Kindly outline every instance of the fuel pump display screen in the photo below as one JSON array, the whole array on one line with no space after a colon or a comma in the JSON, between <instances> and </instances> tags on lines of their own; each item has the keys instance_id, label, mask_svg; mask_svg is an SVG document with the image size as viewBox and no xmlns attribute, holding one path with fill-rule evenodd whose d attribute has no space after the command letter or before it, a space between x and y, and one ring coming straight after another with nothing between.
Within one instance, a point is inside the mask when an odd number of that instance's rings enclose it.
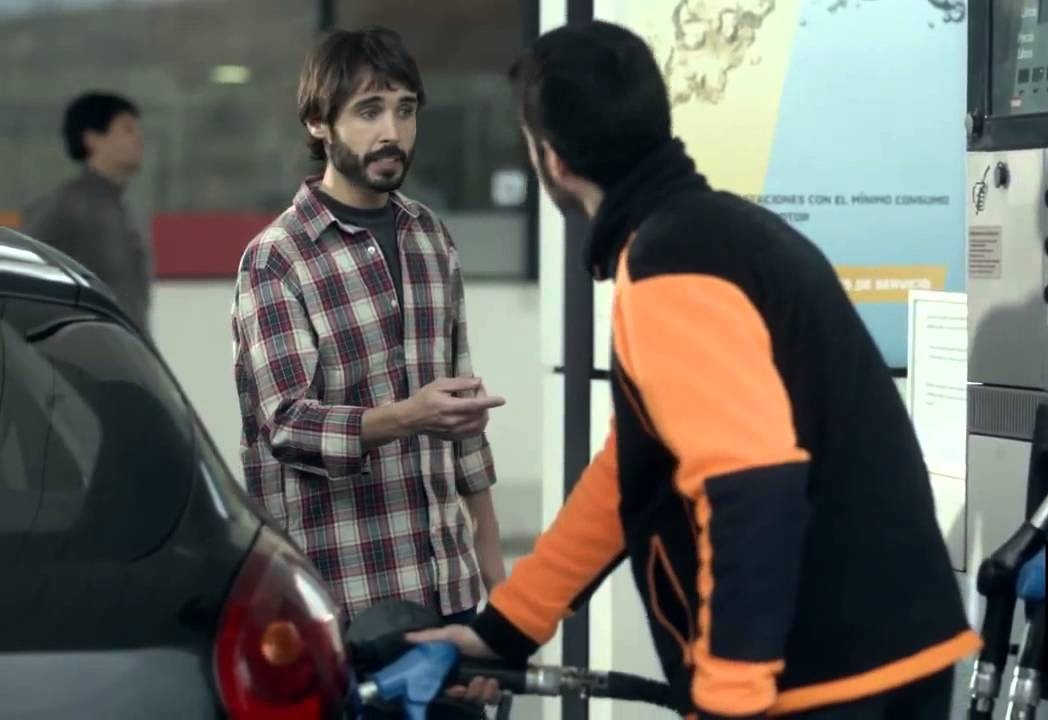
<instances>
[{"instance_id":1,"label":"fuel pump display screen","mask_svg":"<svg viewBox=\"0 0 1048 720\"><path fill-rule=\"evenodd\" d=\"M1048 0L994 0L992 4L992 100L991 115L996 116L1013 116L1048 112Z\"/></svg>"}]
</instances>

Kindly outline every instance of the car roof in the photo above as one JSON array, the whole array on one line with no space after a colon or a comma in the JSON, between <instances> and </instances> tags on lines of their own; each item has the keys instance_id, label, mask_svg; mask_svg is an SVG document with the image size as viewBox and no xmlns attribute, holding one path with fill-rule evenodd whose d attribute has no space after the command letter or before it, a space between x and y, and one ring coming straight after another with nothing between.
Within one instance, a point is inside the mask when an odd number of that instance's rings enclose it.
<instances>
[{"instance_id":1,"label":"car roof","mask_svg":"<svg viewBox=\"0 0 1048 720\"><path fill-rule=\"evenodd\" d=\"M119 305L109 288L92 272L69 256L38 240L7 227L0 227L0 297L26 297L90 308L130 323L128 316Z\"/></svg>"}]
</instances>

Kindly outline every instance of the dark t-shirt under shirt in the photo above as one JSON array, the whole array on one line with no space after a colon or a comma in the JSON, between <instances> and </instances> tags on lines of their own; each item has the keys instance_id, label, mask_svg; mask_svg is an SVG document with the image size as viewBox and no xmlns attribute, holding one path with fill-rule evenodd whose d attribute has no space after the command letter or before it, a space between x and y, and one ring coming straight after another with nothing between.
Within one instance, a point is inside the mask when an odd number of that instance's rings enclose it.
<instances>
[{"instance_id":1,"label":"dark t-shirt under shirt","mask_svg":"<svg viewBox=\"0 0 1048 720\"><path fill-rule=\"evenodd\" d=\"M353 207L340 202L326 194L318 191L318 195L322 201L340 222L367 230L371 233L383 254L390 273L400 306L403 307L403 290L402 271L396 233L394 212L390 202L380 209L362 209Z\"/></svg>"}]
</instances>

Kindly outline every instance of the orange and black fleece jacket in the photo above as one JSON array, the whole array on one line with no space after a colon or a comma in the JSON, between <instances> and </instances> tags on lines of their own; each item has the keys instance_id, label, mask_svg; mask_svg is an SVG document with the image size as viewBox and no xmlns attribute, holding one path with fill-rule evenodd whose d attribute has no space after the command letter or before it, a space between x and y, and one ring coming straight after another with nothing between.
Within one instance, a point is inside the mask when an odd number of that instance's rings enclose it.
<instances>
[{"instance_id":1,"label":"orange and black fleece jacket","mask_svg":"<svg viewBox=\"0 0 1048 720\"><path fill-rule=\"evenodd\" d=\"M589 238L588 261L598 279L614 276L612 391L615 413L611 432L552 524L493 595L473 627L502 656L523 663L621 558L628 557L660 661L684 715L705 720L786 715L882 693L947 668L980 646L967 621L934 510L929 480L905 407L881 356L830 266L815 246L778 217L735 196L710 189L676 140L668 143L606 193Z\"/></svg>"}]
</instances>

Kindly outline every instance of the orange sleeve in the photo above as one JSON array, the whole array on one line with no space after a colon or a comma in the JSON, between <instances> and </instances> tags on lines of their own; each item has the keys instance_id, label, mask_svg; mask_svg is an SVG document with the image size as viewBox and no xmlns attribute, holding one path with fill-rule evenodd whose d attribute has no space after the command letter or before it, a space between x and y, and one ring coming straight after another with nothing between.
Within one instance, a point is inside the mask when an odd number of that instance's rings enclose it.
<instances>
[{"instance_id":1,"label":"orange sleeve","mask_svg":"<svg viewBox=\"0 0 1048 720\"><path fill-rule=\"evenodd\" d=\"M773 704L793 608L807 513L805 494L808 454L798 446L790 401L774 361L770 335L759 312L738 286L717 277L681 273L625 282L616 323L616 351L623 369L635 384L655 431L678 461L674 479L678 491L695 501L698 547L699 640L691 650L695 665L691 695L699 710L715 717L759 715Z\"/></svg>"},{"instance_id":2,"label":"orange sleeve","mask_svg":"<svg viewBox=\"0 0 1048 720\"><path fill-rule=\"evenodd\" d=\"M495 652L508 659L523 660L553 636L560 621L571 613L571 609L623 558L624 538L620 518L615 433L611 430L603 447L583 473L550 527L540 535L531 554L516 563L508 579L493 590L488 606L472 626Z\"/></svg>"}]
</instances>

